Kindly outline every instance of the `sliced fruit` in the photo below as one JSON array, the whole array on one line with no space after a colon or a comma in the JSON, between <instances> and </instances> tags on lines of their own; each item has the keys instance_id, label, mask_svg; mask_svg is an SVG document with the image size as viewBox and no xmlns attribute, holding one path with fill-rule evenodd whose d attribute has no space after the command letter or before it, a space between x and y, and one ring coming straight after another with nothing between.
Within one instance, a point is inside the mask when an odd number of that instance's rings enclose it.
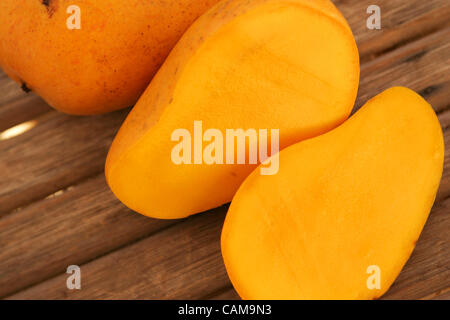
<instances>
[{"instance_id":1,"label":"sliced fruit","mask_svg":"<svg viewBox=\"0 0 450 320\"><path fill-rule=\"evenodd\" d=\"M337 9L329 1L283 0L234 0L221 2L197 21L181 39L121 128L110 150L106 165L106 176L111 189L120 200L132 209L148 216L160 218L180 218L216 207L229 202L243 180L255 168L256 164L221 164L191 163L174 164L171 155L176 143L171 140L172 134L178 129L188 129L192 140L199 139L193 129L195 121L202 121L203 130L216 129L225 137L227 129L279 129L280 147L321 134L341 124L349 115L355 100L359 79L359 56L351 30ZM249 147L257 146L257 141L247 142ZM223 150L225 156L226 146L224 141ZM192 158L195 151L192 143Z\"/></svg>"},{"instance_id":2,"label":"sliced fruit","mask_svg":"<svg viewBox=\"0 0 450 320\"><path fill-rule=\"evenodd\" d=\"M444 153L443 136L439 122L431 106L418 95L409 89L396 87L382 93L371 100L343 125L323 135L288 147L279 154L279 171L277 175L262 177L257 169L245 180L233 200L226 218L222 235L222 253L228 273L237 292L245 299L376 299L388 290L411 254L432 207L442 174Z\"/></svg>"}]
</instances>

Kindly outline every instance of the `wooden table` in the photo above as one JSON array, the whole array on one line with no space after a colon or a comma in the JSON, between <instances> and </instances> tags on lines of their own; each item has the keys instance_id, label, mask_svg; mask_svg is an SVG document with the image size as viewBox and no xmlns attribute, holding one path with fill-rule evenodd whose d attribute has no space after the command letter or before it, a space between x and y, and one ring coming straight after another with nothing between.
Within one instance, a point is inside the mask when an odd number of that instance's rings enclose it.
<instances>
[{"instance_id":1,"label":"wooden table","mask_svg":"<svg viewBox=\"0 0 450 320\"><path fill-rule=\"evenodd\" d=\"M0 141L0 297L8 298L73 299L135 299L199 299L238 298L229 281L221 258L219 240L221 228L227 208L223 207L184 220L168 221L150 219L130 211L116 199L106 185L103 171L106 154L114 136L129 109L101 116L83 117L68 116L51 109L37 95L23 93L17 85L0 73L0 132L22 123L27 123L35 127L18 136ZM356 36L361 56L361 80L356 109L373 96L394 85L404 85L416 90L434 106L445 134L446 150L445 168L437 199L429 219L412 256L395 283L383 298L408 299L450 299L450 293L450 98L450 2L446 0L335 0L336 4L347 18ZM66 287L66 268L70 265L80 265L82 272L82 289L69 291ZM382 30L368 30L366 26L366 7L374 3L381 7Z\"/></svg>"}]
</instances>

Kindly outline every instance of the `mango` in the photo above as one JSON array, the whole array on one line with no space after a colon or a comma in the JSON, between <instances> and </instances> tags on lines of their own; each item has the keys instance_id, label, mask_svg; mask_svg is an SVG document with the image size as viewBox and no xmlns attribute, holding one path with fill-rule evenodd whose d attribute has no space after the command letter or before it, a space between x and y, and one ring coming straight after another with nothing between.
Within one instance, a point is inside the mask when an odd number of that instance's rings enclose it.
<instances>
[{"instance_id":1,"label":"mango","mask_svg":"<svg viewBox=\"0 0 450 320\"><path fill-rule=\"evenodd\" d=\"M123 203L135 211L154 218L171 219L181 218L216 207L229 202L246 176L267 157L259 155L255 162L249 150L255 150L261 140L244 137L248 150L245 161L227 161L213 152L214 161L197 161L202 154L213 149L218 153L228 154L225 141L217 142L217 131L225 137L227 130L253 131L268 130L273 141L272 130L278 130L279 149L338 127L349 116L355 100L359 81L359 56L353 35L346 21L329 0L233 0L221 2L197 20L182 37L125 121L113 142L106 161L105 174L110 188ZM180 162L172 160L177 143L186 143L176 134L177 130L187 130L193 141L198 139L195 127L200 127L200 136L204 131L203 144L187 142L185 151L190 161ZM237 152L229 157L238 158ZM208 135L212 129L216 135Z\"/></svg>"},{"instance_id":2,"label":"mango","mask_svg":"<svg viewBox=\"0 0 450 320\"><path fill-rule=\"evenodd\" d=\"M0 65L8 75L19 83L25 91L31 90L37 93L56 109L72 114L84 115L103 113L126 107L132 106L147 87L155 73L178 40L195 19L219 1L217 0L165 0L161 1L121 0L1 0L0 5Z\"/></svg>"},{"instance_id":3,"label":"mango","mask_svg":"<svg viewBox=\"0 0 450 320\"><path fill-rule=\"evenodd\" d=\"M442 131L438 120L431 106L417 94L407 88L395 87L380 94L371 100L341 126L321 136L295 144L279 152L280 169L277 175L263 176L256 170L246 179L233 199L225 220L221 238L222 253L228 274L239 295L245 299L375 299L384 294L395 280L413 250L433 204L443 170L444 148Z\"/></svg>"}]
</instances>

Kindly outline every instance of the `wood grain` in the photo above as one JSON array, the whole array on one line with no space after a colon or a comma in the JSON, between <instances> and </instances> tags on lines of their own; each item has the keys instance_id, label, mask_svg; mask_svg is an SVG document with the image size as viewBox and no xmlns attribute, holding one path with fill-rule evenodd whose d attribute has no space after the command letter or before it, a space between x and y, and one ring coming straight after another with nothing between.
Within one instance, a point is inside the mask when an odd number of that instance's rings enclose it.
<instances>
[{"instance_id":1,"label":"wood grain","mask_svg":"<svg viewBox=\"0 0 450 320\"><path fill-rule=\"evenodd\" d=\"M64 272L70 264L80 265L120 247L126 243L131 243L177 222L175 221L150 219L133 212L121 204L112 194L101 175L63 191L44 200L35 203L20 211L7 216L0 220L0 297L11 293Z\"/></svg>"},{"instance_id":2,"label":"wood grain","mask_svg":"<svg viewBox=\"0 0 450 320\"><path fill-rule=\"evenodd\" d=\"M65 284L67 275L62 275L11 296L10 299L136 299L197 299L210 292L216 291L228 283L228 278L220 256L220 231L226 211L226 207L220 207L213 212L206 213L189 218L185 221L145 239L81 266L83 286L81 290L69 291Z\"/></svg>"},{"instance_id":3,"label":"wood grain","mask_svg":"<svg viewBox=\"0 0 450 320\"><path fill-rule=\"evenodd\" d=\"M393 86L406 86L421 94L433 107L438 113L450 107L450 41L450 27L448 27L414 42L408 44L369 62L361 65L361 75L360 86L355 111L376 94Z\"/></svg>"},{"instance_id":4,"label":"wood grain","mask_svg":"<svg viewBox=\"0 0 450 320\"><path fill-rule=\"evenodd\" d=\"M54 112L41 98L33 94L27 95L22 95L17 99L13 99L13 101L4 104L0 106L0 132L19 124L28 121L32 120L47 112Z\"/></svg>"},{"instance_id":5,"label":"wood grain","mask_svg":"<svg viewBox=\"0 0 450 320\"><path fill-rule=\"evenodd\" d=\"M450 300L450 287L448 287L430 295L425 297L424 299L433 300Z\"/></svg>"},{"instance_id":6,"label":"wood grain","mask_svg":"<svg viewBox=\"0 0 450 320\"><path fill-rule=\"evenodd\" d=\"M207 298L211 300L239 300L241 299L238 294L233 288L232 286L228 286L208 297Z\"/></svg>"},{"instance_id":7,"label":"wood grain","mask_svg":"<svg viewBox=\"0 0 450 320\"><path fill-rule=\"evenodd\" d=\"M19 85L15 82L8 78L6 74L2 72L0 74L0 108L1 108L6 104L15 100L22 98L26 95Z\"/></svg>"},{"instance_id":8,"label":"wood grain","mask_svg":"<svg viewBox=\"0 0 450 320\"><path fill-rule=\"evenodd\" d=\"M357 42L361 57L361 61L365 62L407 43L418 39L426 35L448 26L450 22L449 18L450 14L450 3L446 0L430 0L426 1L414 0L393 0L383 1L361 0L357 1L349 0L337 0L333 1L347 19L354 33ZM367 30L366 23L366 19L370 16L365 12L370 5L378 5L381 10L381 30Z\"/></svg>"},{"instance_id":9,"label":"wood grain","mask_svg":"<svg viewBox=\"0 0 450 320\"><path fill-rule=\"evenodd\" d=\"M26 133L8 140L0 141L0 171L2 175L0 182L0 216L9 212L14 209L40 199L103 171L106 154L117 129L128 111L121 111L102 116L84 117L73 117L54 112L47 113L35 119L38 124Z\"/></svg>"}]
</instances>

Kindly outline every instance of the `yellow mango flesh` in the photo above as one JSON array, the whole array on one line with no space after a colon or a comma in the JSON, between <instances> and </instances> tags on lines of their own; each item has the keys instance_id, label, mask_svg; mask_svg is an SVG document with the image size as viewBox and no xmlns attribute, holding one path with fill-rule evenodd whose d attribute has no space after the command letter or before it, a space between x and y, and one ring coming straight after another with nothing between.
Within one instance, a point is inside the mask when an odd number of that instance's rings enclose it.
<instances>
[{"instance_id":1,"label":"yellow mango flesh","mask_svg":"<svg viewBox=\"0 0 450 320\"><path fill-rule=\"evenodd\" d=\"M227 164L174 164L171 159L171 152L176 143L171 141L171 134L178 128L188 129L193 137L193 121L202 120L204 131L210 128L217 129L225 135L226 129L280 129L280 148L298 141L318 135L336 127L348 117L355 100L359 78L359 57L351 30L335 7L328 1L284 0L233 0L220 3L194 23L174 49L121 128L109 152L106 165L106 178L114 194L130 208L147 216L166 219L180 218L216 207L229 202L241 183L257 165Z\"/></svg>"},{"instance_id":2,"label":"yellow mango flesh","mask_svg":"<svg viewBox=\"0 0 450 320\"><path fill-rule=\"evenodd\" d=\"M372 99L340 127L321 136L291 146L280 152L280 169L278 175L262 177L256 169L242 185L233 200L226 218L221 241L223 258L232 283L242 298L249 299L375 299L385 293L394 281L412 252L433 204L443 169L444 146L440 124L431 106L417 94L406 88L397 87L388 90ZM372 287L375 273L373 266L379 267L380 288Z\"/></svg>"},{"instance_id":3,"label":"yellow mango flesh","mask_svg":"<svg viewBox=\"0 0 450 320\"><path fill-rule=\"evenodd\" d=\"M0 5L0 65L8 75L26 88L33 90L55 108L70 114L96 114L131 106L137 101L162 63L178 40L195 19L220 0L165 0L161 1L123 0L1 0ZM80 9L81 30L68 30L66 22L72 15L66 12L69 5L77 5Z\"/></svg>"}]
</instances>

